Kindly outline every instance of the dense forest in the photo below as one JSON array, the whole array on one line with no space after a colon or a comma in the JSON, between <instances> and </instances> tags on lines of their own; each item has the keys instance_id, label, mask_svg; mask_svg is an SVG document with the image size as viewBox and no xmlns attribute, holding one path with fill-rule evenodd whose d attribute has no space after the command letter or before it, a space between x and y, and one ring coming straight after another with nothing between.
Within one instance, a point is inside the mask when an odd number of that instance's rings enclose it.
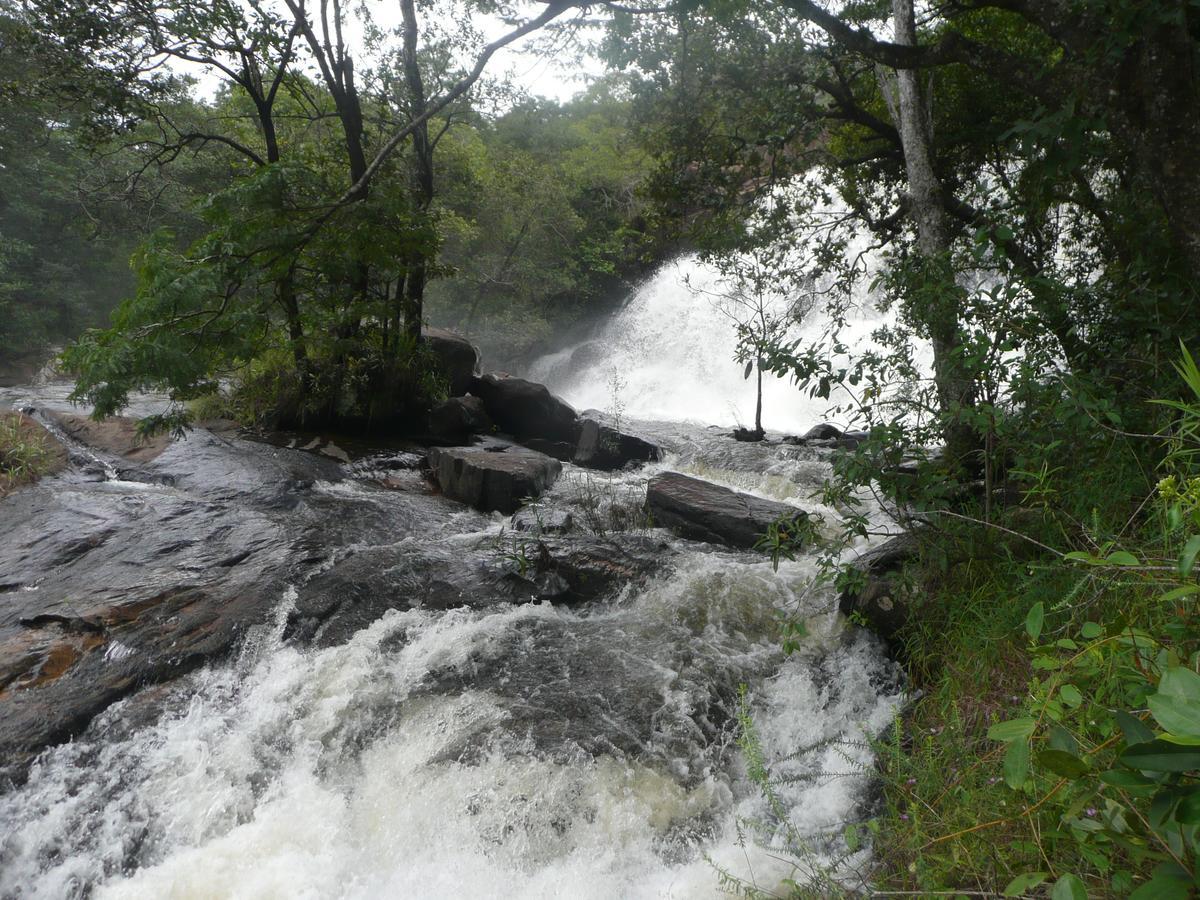
<instances>
[{"instance_id":1,"label":"dense forest","mask_svg":"<svg viewBox=\"0 0 1200 900\"><path fill-rule=\"evenodd\" d=\"M423 330L448 327L477 343L490 369L518 368L616 309L631 286L678 252L697 253L730 284L745 377L783 377L860 436L836 453L821 501L843 515L820 533L780 520L758 542L777 565L820 543L820 583L861 600L849 619L886 634L913 701L877 746L878 804L844 839L873 851L868 887L881 895L1190 897L1200 884L1200 637L1195 608L1200 582L1200 6L1189 0L957 0L951 3L704 0L639 3L329 2L0 0L0 369L36 366L53 354L97 417L119 414L141 390L169 394L171 408L142 421L144 433L179 431L214 414L261 427L404 435L449 393ZM881 610L842 551L872 533L865 498L883 505L912 541ZM570 101L549 100L506 76L498 61L513 49L598 73ZM843 338L859 303L888 313L868 353ZM772 763L746 734L752 771L770 798ZM793 886L798 896L854 890L832 875ZM801 317L826 323L818 337L799 341L788 327ZM793 649L805 625L786 620L778 640ZM761 389L759 415L738 437L764 440ZM765 295L786 297L783 313L767 314Z\"/></svg>"}]
</instances>

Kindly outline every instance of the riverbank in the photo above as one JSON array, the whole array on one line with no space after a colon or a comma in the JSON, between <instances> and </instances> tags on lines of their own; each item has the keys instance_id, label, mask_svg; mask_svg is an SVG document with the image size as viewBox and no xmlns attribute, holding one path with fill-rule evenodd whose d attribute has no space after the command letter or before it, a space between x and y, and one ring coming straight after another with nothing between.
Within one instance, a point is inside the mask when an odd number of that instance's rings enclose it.
<instances>
[{"instance_id":1,"label":"riverbank","mask_svg":"<svg viewBox=\"0 0 1200 900\"><path fill-rule=\"evenodd\" d=\"M873 882L883 891L1023 896L1104 897L1187 897L1195 887L1186 862L1192 814L1174 805L1196 790L1190 762L1134 761L1134 755L1177 720L1163 719L1155 700L1176 672L1195 671L1200 640L1193 604L1195 540L1164 526L1172 516L1194 517L1196 503L1153 482L1131 456L1113 457L1105 476L1033 511L1028 501L999 511L992 523L961 521L925 536L922 555L906 571L924 601L894 637L916 700L877 749L884 792L879 818L872 823L877 856ZM1200 698L1183 689L1177 701L1191 709Z\"/></svg>"}]
</instances>

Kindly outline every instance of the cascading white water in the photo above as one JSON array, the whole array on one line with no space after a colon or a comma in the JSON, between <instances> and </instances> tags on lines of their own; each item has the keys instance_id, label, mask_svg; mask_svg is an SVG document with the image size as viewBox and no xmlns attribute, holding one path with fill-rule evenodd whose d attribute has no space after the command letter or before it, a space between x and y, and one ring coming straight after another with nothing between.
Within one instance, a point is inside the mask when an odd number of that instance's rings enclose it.
<instances>
[{"instance_id":1,"label":"cascading white water","mask_svg":"<svg viewBox=\"0 0 1200 900\"><path fill-rule=\"evenodd\" d=\"M756 395L754 376L746 379L743 365L735 360L738 342L737 328L716 298L726 290L719 272L692 255L664 265L635 291L625 305L588 340L537 360L530 367L529 375L580 409L618 410L633 418L753 427ZM789 379L764 376L763 423L767 431L799 433L824 420L831 401L803 394ZM872 332L885 321L865 296L840 336L851 348L865 346ZM788 332L788 338L809 341L820 338L829 324L819 308Z\"/></svg>"},{"instance_id":2,"label":"cascading white water","mask_svg":"<svg viewBox=\"0 0 1200 900\"><path fill-rule=\"evenodd\" d=\"M404 608L409 597L335 647L284 640L284 622L301 586L281 585L275 624L248 635L237 657L109 707L79 739L43 753L25 783L0 796L0 897L495 898L716 897L722 871L772 892L832 868L850 882L862 877L869 850L847 848L842 829L868 813L872 739L892 721L902 700L894 669L875 640L841 622L828 587L814 589L815 557L773 566L760 555L694 544L653 528L647 534L603 534L601 540L648 538L668 561L659 575L582 609L538 604L442 609ZM542 360L536 373L580 407L619 408L625 418L747 425L753 414L753 387L732 359L736 337L727 319L680 283L717 277L686 259L652 277L590 345ZM641 505L647 477L668 468L828 514L813 499L830 468L821 451L784 444L741 444L692 425L645 425L672 453L640 470L599 476L570 467L542 504L580 514L595 502ZM329 550L375 550L382 541L399 567L429 549L473 559L530 553L499 516L488 518L422 492L415 472L409 494L350 480L314 485L310 499L330 521ZM749 779L737 743L740 686L755 733L776 779L787 827ZM772 429L801 430L822 419L827 401L810 401L779 380L768 387L763 422ZM808 637L790 658L780 650L777 628L781 610L806 622ZM863 337L878 323L869 313L851 327Z\"/></svg>"},{"instance_id":3,"label":"cascading white water","mask_svg":"<svg viewBox=\"0 0 1200 900\"><path fill-rule=\"evenodd\" d=\"M66 897L101 882L101 898L279 897L577 898L718 896L716 865L769 890L794 873L787 860L756 844L739 847L734 824L769 820L769 810L736 767L723 764L724 748L700 746L660 761L581 751L545 752L534 735L506 733L504 691L482 687L449 694L422 694L430 671L470 671L553 634L572 634L572 650L653 675L665 725L690 723L697 697L677 670L679 652L757 669L777 653L766 638L747 640L744 632L761 628L805 572L697 553L687 577L657 582L632 604L584 617L547 606L524 606L493 613L390 613L344 646L308 653L278 644L278 634L247 650L241 664L206 671L172 694L176 709L157 724L128 735L111 736L121 709L106 714L92 738L57 750L35 769L28 787L0 803L8 829L0 886L3 896ZM835 857L841 827L860 803L871 755L861 741L888 725L898 701L877 648L863 639L844 642L832 619L817 615L811 645L752 692L759 736L770 760L790 758L775 774L808 776L780 793L799 832L813 844L812 864ZM629 690L618 676L609 689Z\"/></svg>"}]
</instances>

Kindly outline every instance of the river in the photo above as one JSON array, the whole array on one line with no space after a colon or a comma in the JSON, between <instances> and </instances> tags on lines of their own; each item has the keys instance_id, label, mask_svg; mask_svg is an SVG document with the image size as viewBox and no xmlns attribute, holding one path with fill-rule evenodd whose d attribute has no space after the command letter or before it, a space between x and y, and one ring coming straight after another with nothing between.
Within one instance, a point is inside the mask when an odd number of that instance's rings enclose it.
<instances>
[{"instance_id":1,"label":"river","mask_svg":"<svg viewBox=\"0 0 1200 900\"><path fill-rule=\"evenodd\" d=\"M605 406L668 451L663 461L608 475L570 466L537 507L542 521L570 514L572 531L544 537L554 552L589 548L639 561L638 575L585 602L555 604L513 594L538 546L538 531L516 531L509 518L475 512L439 496L419 474L411 448L350 448L350 464L294 446L196 430L149 463L121 468L76 446L70 470L0 502L0 602L27 611L0 619L9 630L96 628L104 644L81 651L74 689L98 691L112 672L150 672L147 686L97 694L80 708L102 708L73 739L42 751L0 797L0 897L480 897L719 897L722 871L771 893L830 868L851 885L869 868L870 848L845 844L845 826L871 816L873 754L868 742L890 726L904 699L897 671L875 639L841 620L830 588L812 586L815 557L773 566L763 556L684 540L652 526L639 511L647 479L660 470L686 473L834 517L815 497L829 470L829 450L786 443L740 444L712 425L746 400L739 366L704 374L726 348L706 318L685 331L718 347L700 366L695 348L639 331L637 360L606 347L590 376L563 372L562 354L534 368L577 406ZM208 620L189 631L178 674L126 667L163 650L162 635L197 609L196 595L239 612L232 626ZM815 424L819 410L780 384L766 406L768 427L793 429ZM746 721L779 785L775 810L746 772ZM141 597L190 598L152 628L116 614ZM0 392L0 404L61 408L65 388L51 384ZM643 322L675 298L662 272L630 304ZM804 621L808 632L795 654L783 654L777 631L781 613ZM618 373L610 405L599 388L606 367ZM658 291L660 303L638 311L639 297ZM596 339L613 344L620 320ZM30 616L41 603L58 618Z\"/></svg>"}]
</instances>

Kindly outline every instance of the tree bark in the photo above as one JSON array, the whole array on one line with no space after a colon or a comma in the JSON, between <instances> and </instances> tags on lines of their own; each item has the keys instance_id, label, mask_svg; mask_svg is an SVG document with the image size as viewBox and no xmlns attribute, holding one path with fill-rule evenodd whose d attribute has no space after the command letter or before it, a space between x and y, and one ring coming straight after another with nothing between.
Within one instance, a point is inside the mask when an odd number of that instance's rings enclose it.
<instances>
[{"instance_id":1,"label":"tree bark","mask_svg":"<svg viewBox=\"0 0 1200 900\"><path fill-rule=\"evenodd\" d=\"M973 404L972 382L962 360L963 337L959 319L960 290L955 282L949 259L952 235L942 183L936 174L932 149L932 128L928 107L921 94L918 69L898 69L895 78L896 95L893 110L902 145L913 215L917 234L917 250L922 262L922 278L934 280L912 311L927 330L932 345L935 388L943 422L947 459L954 466L967 462L979 445L972 428L962 421L962 412ZM911 47L917 46L913 0L892 0L896 45Z\"/></svg>"},{"instance_id":2,"label":"tree bark","mask_svg":"<svg viewBox=\"0 0 1200 900\"><path fill-rule=\"evenodd\" d=\"M418 123L412 133L412 157L409 176L412 205L418 216L424 217L429 211L434 193L433 148L428 134L427 99L417 54L419 29L414 0L401 0L403 20L403 46L402 59L409 102L411 120ZM406 332L414 342L420 342L423 322L423 299L427 276L428 259L424 247L413 250L408 261L403 306Z\"/></svg>"}]
</instances>

